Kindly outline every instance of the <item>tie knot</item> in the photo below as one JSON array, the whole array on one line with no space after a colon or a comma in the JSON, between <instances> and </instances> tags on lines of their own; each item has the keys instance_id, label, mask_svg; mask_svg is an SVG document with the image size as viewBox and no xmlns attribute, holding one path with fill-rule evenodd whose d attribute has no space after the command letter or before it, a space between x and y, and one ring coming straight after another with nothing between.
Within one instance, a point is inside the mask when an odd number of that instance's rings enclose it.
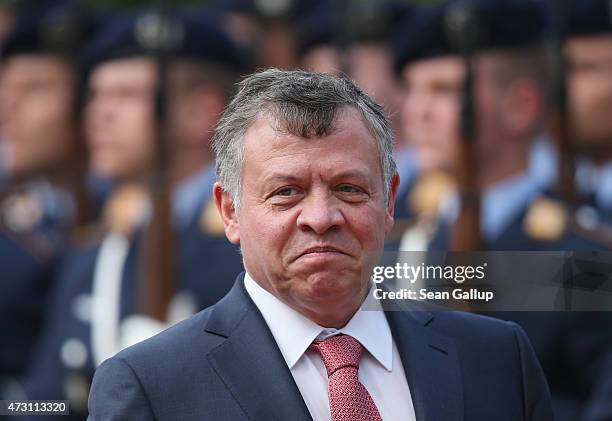
<instances>
[{"instance_id":1,"label":"tie knot","mask_svg":"<svg viewBox=\"0 0 612 421\"><path fill-rule=\"evenodd\" d=\"M358 369L362 351L362 345L353 337L346 335L336 335L321 341L314 341L310 348L320 353L329 377L339 369L345 367L353 367Z\"/></svg>"}]
</instances>

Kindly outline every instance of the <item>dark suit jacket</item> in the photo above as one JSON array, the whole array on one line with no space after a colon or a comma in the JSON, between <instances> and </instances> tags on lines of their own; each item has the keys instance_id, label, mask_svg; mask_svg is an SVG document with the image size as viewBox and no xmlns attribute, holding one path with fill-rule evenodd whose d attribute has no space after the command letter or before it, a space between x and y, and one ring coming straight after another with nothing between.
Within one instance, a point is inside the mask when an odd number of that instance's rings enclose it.
<instances>
[{"instance_id":1,"label":"dark suit jacket","mask_svg":"<svg viewBox=\"0 0 612 421\"><path fill-rule=\"evenodd\" d=\"M220 302L160 334L123 351L100 366L95 375L89 399L90 420L283 420L311 420L310 415L290 372L262 316L246 292L242 274L232 289ZM540 366L523 331L514 323L458 312L386 311L387 317L404 366L418 420L436 421L473 420L552 420L550 397Z\"/></svg>"}]
</instances>

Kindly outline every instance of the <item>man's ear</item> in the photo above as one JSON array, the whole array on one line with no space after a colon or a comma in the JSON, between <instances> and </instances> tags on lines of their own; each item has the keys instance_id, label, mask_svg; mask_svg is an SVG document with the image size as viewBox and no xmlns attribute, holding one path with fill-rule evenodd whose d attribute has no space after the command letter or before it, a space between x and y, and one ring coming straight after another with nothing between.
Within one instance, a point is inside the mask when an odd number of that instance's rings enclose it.
<instances>
[{"instance_id":1,"label":"man's ear","mask_svg":"<svg viewBox=\"0 0 612 421\"><path fill-rule=\"evenodd\" d=\"M240 239L239 226L236 212L233 201L230 194L223 190L223 189L218 182L214 184L213 192L215 203L223 221L226 236L231 243L236 245L240 245Z\"/></svg>"},{"instance_id":2,"label":"man's ear","mask_svg":"<svg viewBox=\"0 0 612 421\"><path fill-rule=\"evenodd\" d=\"M393 228L394 222L394 210L396 198L400 182L400 175L396 172L392 178L391 183L388 194L388 198L386 211L385 230L387 233Z\"/></svg>"}]
</instances>

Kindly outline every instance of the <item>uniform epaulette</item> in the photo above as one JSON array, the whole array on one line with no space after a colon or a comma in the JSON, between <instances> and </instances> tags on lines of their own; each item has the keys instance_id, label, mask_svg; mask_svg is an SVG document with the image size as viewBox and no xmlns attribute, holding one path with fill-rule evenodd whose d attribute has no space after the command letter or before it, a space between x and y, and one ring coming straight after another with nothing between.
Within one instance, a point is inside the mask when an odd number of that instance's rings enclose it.
<instances>
[{"instance_id":1,"label":"uniform epaulette","mask_svg":"<svg viewBox=\"0 0 612 421\"><path fill-rule=\"evenodd\" d=\"M406 206L410 208L415 214L420 216L437 217L439 211L440 205L443 201L451 192L455 190L456 185L452 178L447 174L439 171L432 171L421 174L415 182L411 193L407 198Z\"/></svg>"},{"instance_id":2,"label":"uniform epaulette","mask_svg":"<svg viewBox=\"0 0 612 421\"><path fill-rule=\"evenodd\" d=\"M56 254L57 250L56 244L47 236L40 232L29 230L31 231L14 231L13 229L9 228L0 220L0 234L11 240L13 243L18 245L21 249L34 258L39 261L45 261L51 258Z\"/></svg>"},{"instance_id":3,"label":"uniform epaulette","mask_svg":"<svg viewBox=\"0 0 612 421\"><path fill-rule=\"evenodd\" d=\"M150 198L146 190L141 186L134 184L129 184L120 187L112 194L104 208L103 215L103 220L105 228L110 231L129 235L144 223L151 213L151 207Z\"/></svg>"},{"instance_id":4,"label":"uniform epaulette","mask_svg":"<svg viewBox=\"0 0 612 421\"><path fill-rule=\"evenodd\" d=\"M547 242L552 242L559 241L564 235L571 234L585 240L598 245L603 248L612 249L612 230L604 225L597 222L598 218L591 218L587 221L581 213L580 208L577 212L573 210L566 204L558 199L549 197L542 196L532 202L525 215L523 222L523 228L526 234L531 238L538 241Z\"/></svg>"},{"instance_id":5,"label":"uniform epaulette","mask_svg":"<svg viewBox=\"0 0 612 421\"><path fill-rule=\"evenodd\" d=\"M14 232L25 232L34 229L42 220L44 216L44 211L41 203L36 197L30 194L22 192L16 192L5 196L0 203L0 213L2 222L6 228Z\"/></svg>"},{"instance_id":6,"label":"uniform epaulette","mask_svg":"<svg viewBox=\"0 0 612 421\"><path fill-rule=\"evenodd\" d=\"M593 208L586 209L583 207L579 207L577 211L573 213L572 218L568 227L569 231L585 239L598 244L607 249L612 250L612 227L609 225L603 222L603 218L599 211Z\"/></svg>"},{"instance_id":7,"label":"uniform epaulette","mask_svg":"<svg viewBox=\"0 0 612 421\"><path fill-rule=\"evenodd\" d=\"M405 206L409 213L412 217L404 219L396 219L392 231L386 235L386 241L391 243L400 242L405 244L406 233L409 231L414 232L415 229L424 230L428 233L421 236L429 237L436 224L439 215L439 211L441 204L455 190L456 185L452 178L447 174L440 171L431 171L422 174L415 180L410 193L405 200Z\"/></svg>"},{"instance_id":8,"label":"uniform epaulette","mask_svg":"<svg viewBox=\"0 0 612 421\"><path fill-rule=\"evenodd\" d=\"M558 240L564 235L568 228L570 219L570 213L566 206L560 201L550 198L542 196L533 201L528 208L523 221L523 230L532 239L545 242L553 242Z\"/></svg>"},{"instance_id":9,"label":"uniform epaulette","mask_svg":"<svg viewBox=\"0 0 612 421\"><path fill-rule=\"evenodd\" d=\"M10 239L27 253L39 261L44 261L52 257L57 251L57 246L48 235L38 228L44 217L44 211L42 205L34 196L17 189L13 189L9 194L4 194L0 203L0 233Z\"/></svg>"}]
</instances>

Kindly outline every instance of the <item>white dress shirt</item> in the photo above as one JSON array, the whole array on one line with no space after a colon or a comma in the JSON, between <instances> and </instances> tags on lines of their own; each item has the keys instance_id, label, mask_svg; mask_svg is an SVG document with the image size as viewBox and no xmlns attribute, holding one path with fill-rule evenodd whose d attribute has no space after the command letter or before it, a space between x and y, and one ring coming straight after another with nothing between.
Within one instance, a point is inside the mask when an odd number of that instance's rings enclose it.
<instances>
[{"instance_id":1,"label":"white dress shirt","mask_svg":"<svg viewBox=\"0 0 612 421\"><path fill-rule=\"evenodd\" d=\"M326 328L320 326L291 308L257 284L247 272L245 276L245 286L248 293L262 314L287 364L310 413L314 421L326 421L331 419L328 394L328 381L326 369L318 352L307 350L311 343L316 339L322 340L337 334L347 334L358 340L364 348L359 370L359 379L371 395L383 420L387 421L398 420L412 421L416 419L411 395L400 356L391 334L385 315L381 308L375 311L358 310L348 323L342 329Z\"/></svg>"}]
</instances>

